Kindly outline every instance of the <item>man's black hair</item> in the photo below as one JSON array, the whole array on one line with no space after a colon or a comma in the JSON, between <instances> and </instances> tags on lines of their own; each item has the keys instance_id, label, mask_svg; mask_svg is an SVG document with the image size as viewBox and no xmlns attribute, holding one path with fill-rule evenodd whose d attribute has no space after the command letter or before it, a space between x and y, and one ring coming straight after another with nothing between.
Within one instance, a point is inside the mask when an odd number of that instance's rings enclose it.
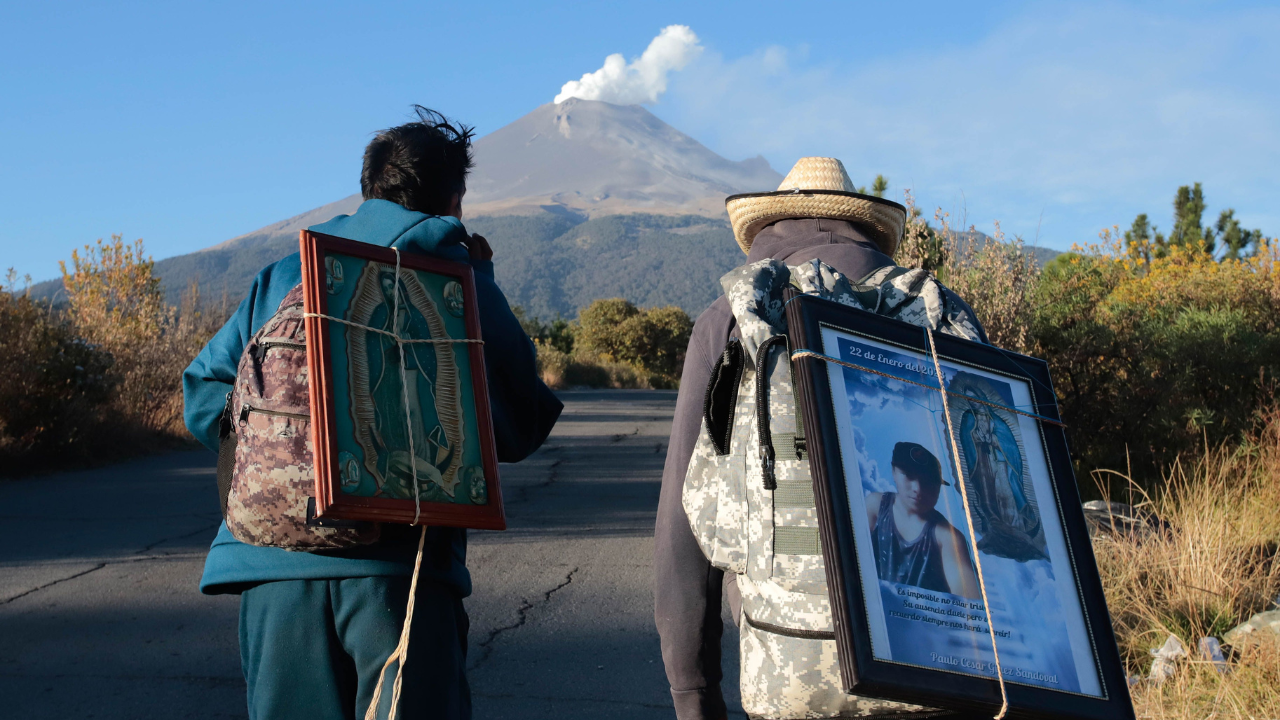
<instances>
[{"instance_id":1,"label":"man's black hair","mask_svg":"<svg viewBox=\"0 0 1280 720\"><path fill-rule=\"evenodd\" d=\"M448 214L453 195L464 193L466 177L473 164L471 143L475 129L459 123L452 123L440 113L416 104L413 108L419 120L381 131L365 149L361 179L363 199L384 199L418 212L435 215Z\"/></svg>"}]
</instances>

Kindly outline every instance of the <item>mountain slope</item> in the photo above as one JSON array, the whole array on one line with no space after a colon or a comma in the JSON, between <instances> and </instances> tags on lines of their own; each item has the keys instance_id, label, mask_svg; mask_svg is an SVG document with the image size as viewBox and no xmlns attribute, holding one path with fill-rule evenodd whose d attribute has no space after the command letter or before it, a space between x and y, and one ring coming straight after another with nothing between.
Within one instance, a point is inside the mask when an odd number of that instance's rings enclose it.
<instances>
[{"instance_id":1,"label":"mountain slope","mask_svg":"<svg viewBox=\"0 0 1280 720\"><path fill-rule=\"evenodd\" d=\"M596 268L580 267L580 261L625 263L628 270L618 273L630 299L646 303L676 304L694 312L705 294L679 292L664 301L657 288L682 288L689 280L669 278L660 254L639 242L641 236L662 246L670 230L692 233L682 236L689 242L710 244L700 252L717 269L739 253L724 222L723 198L735 192L774 189L782 179L762 157L736 163L725 159L640 107L574 99L558 104L547 104L475 142L476 165L469 178L464 210L467 226L489 237L500 250L499 279L533 313L575 315L579 305L607 291L596 283ZM362 200L354 195L190 254L159 260L155 266L172 302L195 280L205 297L241 298L259 268L297 250L297 231L339 215L353 213ZM609 238L596 243L590 252L569 253L565 244L551 242L586 220L631 213L674 216L701 215L703 220L680 220L666 230L662 220L647 217L596 224L588 221L581 232ZM62 282L50 281L34 287L36 295L53 296ZM700 224L712 229L687 231Z\"/></svg>"},{"instance_id":2,"label":"mountain slope","mask_svg":"<svg viewBox=\"0 0 1280 720\"><path fill-rule=\"evenodd\" d=\"M464 205L465 217L550 213L589 216L635 212L724 216L723 201L729 193L775 189L783 178L761 157L739 162L728 161L639 106L621 106L595 101L572 99L558 105L547 104L474 142L476 165L470 175ZM213 246L201 252L269 243L284 237L296 238L299 230L339 215L354 213L362 198L356 194Z\"/></svg>"},{"instance_id":3,"label":"mountain slope","mask_svg":"<svg viewBox=\"0 0 1280 720\"><path fill-rule=\"evenodd\" d=\"M468 228L486 236L495 250L495 276L511 304L523 306L530 315L549 319L559 316L570 318L596 298L623 297L642 307L676 305L695 317L720 294L719 277L745 260L726 220L690 215L629 214L604 216L573 224L563 220L547 220L548 215L480 218L468 222Z\"/></svg>"},{"instance_id":4,"label":"mountain slope","mask_svg":"<svg viewBox=\"0 0 1280 720\"><path fill-rule=\"evenodd\" d=\"M480 139L475 145L476 167L468 183L466 204L471 215L509 214L512 210L557 207L593 216L630 212L689 213L723 216L723 198L736 192L774 190L783 178L761 157L739 162L728 161L639 106L621 106L572 98L560 104L546 104L514 122Z\"/></svg>"},{"instance_id":5,"label":"mountain slope","mask_svg":"<svg viewBox=\"0 0 1280 720\"><path fill-rule=\"evenodd\" d=\"M587 220L577 216L544 212L532 215L468 218L466 228L487 237L495 250L495 277L513 305L522 305L532 315L545 318L576 317L578 310L597 298L622 296L643 306L676 305L696 316L719 294L718 278L743 259L726 221L693 215L681 216L635 214L606 216ZM222 247L158 261L154 270L162 278L170 302L177 303L192 279L200 279L202 297L216 302L225 294L232 305L238 302L261 267L297 250L297 232L249 242L228 242Z\"/></svg>"}]
</instances>

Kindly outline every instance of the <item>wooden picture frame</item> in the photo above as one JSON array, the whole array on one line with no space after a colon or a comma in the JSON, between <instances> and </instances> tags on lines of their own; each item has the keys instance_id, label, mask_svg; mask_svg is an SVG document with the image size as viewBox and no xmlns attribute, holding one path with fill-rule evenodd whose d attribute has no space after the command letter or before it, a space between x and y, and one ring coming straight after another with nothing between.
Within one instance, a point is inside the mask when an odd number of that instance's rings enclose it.
<instances>
[{"instance_id":1,"label":"wooden picture frame","mask_svg":"<svg viewBox=\"0 0 1280 720\"><path fill-rule=\"evenodd\" d=\"M997 640L1011 718L1132 720L1134 714L1093 553L1046 362L935 332L937 358L947 379L949 415L944 413L928 335L918 327L788 289L787 321L798 399L806 437L842 677L847 692L992 717L1002 707L985 607L977 590L969 533L955 469L962 468Z\"/></svg>"},{"instance_id":2,"label":"wooden picture frame","mask_svg":"<svg viewBox=\"0 0 1280 720\"><path fill-rule=\"evenodd\" d=\"M486 379L483 345L479 342L416 343L404 345L403 355L392 349L400 345L384 332L395 322L399 337L480 341L481 333L473 272L469 265L394 250L304 230L300 239L316 483L316 517L318 521L372 521L501 530L506 527ZM415 470L419 476L416 490L411 479Z\"/></svg>"}]
</instances>

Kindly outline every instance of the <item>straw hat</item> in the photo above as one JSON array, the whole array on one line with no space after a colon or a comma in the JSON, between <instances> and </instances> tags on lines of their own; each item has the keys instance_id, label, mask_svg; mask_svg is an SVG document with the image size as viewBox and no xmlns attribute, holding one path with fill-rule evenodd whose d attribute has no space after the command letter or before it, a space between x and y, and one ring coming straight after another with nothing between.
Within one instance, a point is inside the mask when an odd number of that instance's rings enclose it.
<instances>
[{"instance_id":1,"label":"straw hat","mask_svg":"<svg viewBox=\"0 0 1280 720\"><path fill-rule=\"evenodd\" d=\"M857 193L842 163L836 158L806 157L799 160L784 179L777 191L731 195L726 200L726 207L736 240L744 252L748 252L756 235L769 224L787 218L826 218L850 221L866 233L888 255L892 256L902 236L906 218L906 207L892 201Z\"/></svg>"}]
</instances>

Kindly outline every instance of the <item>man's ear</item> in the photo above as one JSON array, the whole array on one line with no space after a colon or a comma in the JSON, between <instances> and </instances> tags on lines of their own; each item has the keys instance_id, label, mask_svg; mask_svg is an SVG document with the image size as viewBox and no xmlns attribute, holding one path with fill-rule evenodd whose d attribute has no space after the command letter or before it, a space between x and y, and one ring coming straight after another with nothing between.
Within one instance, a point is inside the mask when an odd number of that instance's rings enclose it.
<instances>
[{"instance_id":1,"label":"man's ear","mask_svg":"<svg viewBox=\"0 0 1280 720\"><path fill-rule=\"evenodd\" d=\"M462 193L455 193L451 198L449 212L446 214L461 219L462 217Z\"/></svg>"}]
</instances>

